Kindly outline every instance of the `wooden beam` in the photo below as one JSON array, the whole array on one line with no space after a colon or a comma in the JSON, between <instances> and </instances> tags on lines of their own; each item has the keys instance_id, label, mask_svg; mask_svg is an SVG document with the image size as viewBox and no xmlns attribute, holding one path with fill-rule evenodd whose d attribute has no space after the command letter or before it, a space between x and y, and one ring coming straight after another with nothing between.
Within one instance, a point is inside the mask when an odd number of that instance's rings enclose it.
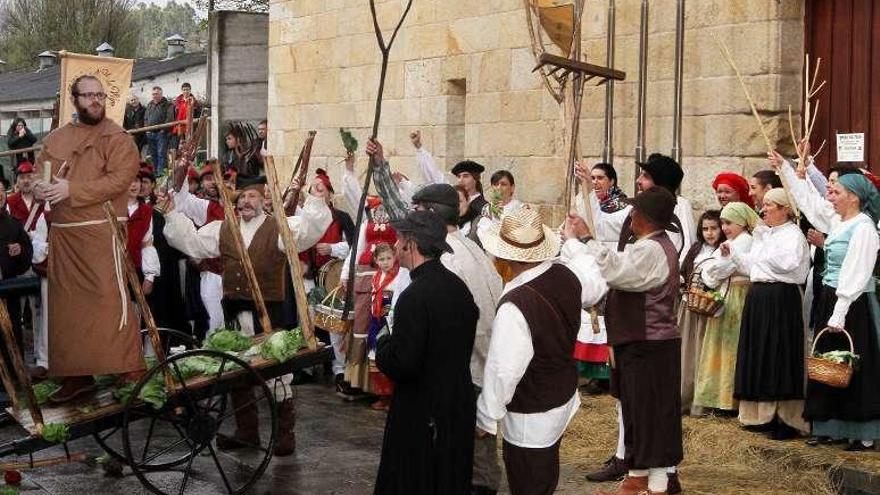
<instances>
[{"instance_id":1,"label":"wooden beam","mask_svg":"<svg viewBox=\"0 0 880 495\"><path fill-rule=\"evenodd\" d=\"M533 71L537 70L546 65L551 65L564 68L571 72L576 72L588 75L621 81L626 78L626 72L575 60L547 53L542 53L538 59L538 64Z\"/></svg>"}]
</instances>

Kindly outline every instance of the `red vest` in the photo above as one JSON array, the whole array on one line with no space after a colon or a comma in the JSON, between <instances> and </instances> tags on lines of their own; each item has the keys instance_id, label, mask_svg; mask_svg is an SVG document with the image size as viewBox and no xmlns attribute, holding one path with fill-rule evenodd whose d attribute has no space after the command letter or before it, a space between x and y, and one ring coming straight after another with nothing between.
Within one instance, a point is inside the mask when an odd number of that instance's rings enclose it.
<instances>
[{"instance_id":1,"label":"red vest","mask_svg":"<svg viewBox=\"0 0 880 495\"><path fill-rule=\"evenodd\" d=\"M28 232L32 231L36 228L36 223L44 207L43 202L35 202L38 209L31 221L30 225L25 225L30 215L31 209L27 206L20 192L8 195L7 202L10 213L14 218L18 219Z\"/></svg>"},{"instance_id":2,"label":"red vest","mask_svg":"<svg viewBox=\"0 0 880 495\"><path fill-rule=\"evenodd\" d=\"M218 201L210 200L208 205L206 219L206 224L216 221L225 221L225 211L223 207ZM222 275L223 271L223 264L221 258L217 257L218 258L203 259L199 264L199 271L209 271L216 274Z\"/></svg>"},{"instance_id":3,"label":"red vest","mask_svg":"<svg viewBox=\"0 0 880 495\"><path fill-rule=\"evenodd\" d=\"M368 266L372 264L372 254L377 244L386 243L393 246L396 242L397 238L396 233L390 223L383 223L379 224L369 221L366 227L364 250L361 254L358 260L358 264Z\"/></svg>"},{"instance_id":4,"label":"red vest","mask_svg":"<svg viewBox=\"0 0 880 495\"><path fill-rule=\"evenodd\" d=\"M300 260L309 264L311 269L316 271L333 258L328 255L322 255L317 253L317 249L313 246L307 250L299 253ZM317 243L321 243L334 244L343 241L343 235L341 225L335 218Z\"/></svg>"},{"instance_id":5,"label":"red vest","mask_svg":"<svg viewBox=\"0 0 880 495\"><path fill-rule=\"evenodd\" d=\"M138 207L129 217L127 228L127 250L137 270L140 271L142 258L143 239L150 227L152 219L152 214L153 210L151 206L145 203L140 203Z\"/></svg>"}]
</instances>

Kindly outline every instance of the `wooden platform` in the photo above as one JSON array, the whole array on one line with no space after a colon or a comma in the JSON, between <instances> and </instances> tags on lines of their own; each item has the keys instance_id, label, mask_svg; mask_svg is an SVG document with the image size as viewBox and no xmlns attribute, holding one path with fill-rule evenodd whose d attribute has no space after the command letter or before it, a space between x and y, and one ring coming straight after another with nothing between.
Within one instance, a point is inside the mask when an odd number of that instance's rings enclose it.
<instances>
[{"instance_id":1,"label":"wooden platform","mask_svg":"<svg viewBox=\"0 0 880 495\"><path fill-rule=\"evenodd\" d=\"M73 402L60 405L45 404L41 407L44 423L63 423L69 426L97 420L123 411L126 407L113 398L112 389L106 388ZM275 360L267 360L257 356L249 361L250 366L259 373L266 381L301 368L316 364L326 359L328 352L332 353L332 349L320 343L316 350L303 349L285 363L280 363ZM36 427L28 410L9 407L5 409L13 419L31 435L37 435ZM199 390L216 382L213 377L200 375L186 380L186 387L191 390ZM243 375L244 369L234 369L223 373L221 380L232 380ZM234 365L229 360L225 366Z\"/></svg>"}]
</instances>

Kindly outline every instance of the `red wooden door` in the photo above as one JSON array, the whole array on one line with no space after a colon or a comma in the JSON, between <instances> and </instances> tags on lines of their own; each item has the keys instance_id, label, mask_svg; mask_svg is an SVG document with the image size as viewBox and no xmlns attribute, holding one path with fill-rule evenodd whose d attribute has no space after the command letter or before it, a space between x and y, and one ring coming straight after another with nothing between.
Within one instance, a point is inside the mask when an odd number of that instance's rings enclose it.
<instances>
[{"instance_id":1,"label":"red wooden door","mask_svg":"<svg viewBox=\"0 0 880 495\"><path fill-rule=\"evenodd\" d=\"M866 140L865 160L868 167L876 170L880 169L880 2L873 0L807 0L805 22L805 50L810 56L813 66L818 57L822 58L819 80L827 80L826 87L817 95L820 101L811 143L814 151L826 140L825 149L817 159L817 164L824 170L836 163L836 133L864 132Z\"/></svg>"}]
</instances>

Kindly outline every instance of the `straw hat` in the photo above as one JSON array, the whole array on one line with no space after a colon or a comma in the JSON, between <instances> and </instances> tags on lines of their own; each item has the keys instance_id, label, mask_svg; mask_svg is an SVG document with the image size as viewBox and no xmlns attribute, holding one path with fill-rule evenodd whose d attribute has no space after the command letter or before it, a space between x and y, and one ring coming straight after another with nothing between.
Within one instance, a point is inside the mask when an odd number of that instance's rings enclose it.
<instances>
[{"instance_id":1,"label":"straw hat","mask_svg":"<svg viewBox=\"0 0 880 495\"><path fill-rule=\"evenodd\" d=\"M480 239L485 250L496 257L507 260L530 263L535 262L542 262L556 257L560 249L560 240L550 227L542 224L539 213L535 210L528 207L524 207L513 213L505 216L500 222L495 222L487 229L478 233Z\"/></svg>"}]
</instances>

